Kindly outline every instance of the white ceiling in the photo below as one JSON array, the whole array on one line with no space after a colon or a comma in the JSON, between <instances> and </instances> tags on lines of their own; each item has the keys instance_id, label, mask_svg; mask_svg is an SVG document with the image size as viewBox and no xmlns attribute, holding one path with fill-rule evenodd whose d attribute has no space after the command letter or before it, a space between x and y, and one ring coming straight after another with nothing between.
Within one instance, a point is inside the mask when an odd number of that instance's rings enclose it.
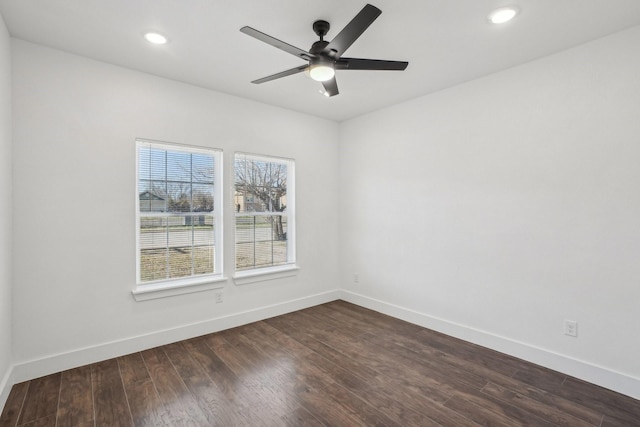
<instances>
[{"instance_id":1,"label":"white ceiling","mask_svg":"<svg viewBox=\"0 0 640 427\"><path fill-rule=\"evenodd\" d=\"M241 33L239 29L245 24L307 51L317 38L311 27L314 20L323 19L330 22L332 28L326 38L330 41L362 8L367 0L63 0L0 0L0 11L12 36L106 62L337 121L341 121L412 98L433 92L569 48L640 23L640 0L371 0L383 13L351 47L344 56L409 61L407 71L337 71L339 95L328 99L320 94L321 84L311 80L303 73L255 86L249 81L304 64L301 60ZM490 25L485 17L492 9L505 5L516 5L522 10L516 19L502 26ZM156 30L169 37L170 43L163 46L150 45L141 37L146 30Z\"/></svg>"}]
</instances>

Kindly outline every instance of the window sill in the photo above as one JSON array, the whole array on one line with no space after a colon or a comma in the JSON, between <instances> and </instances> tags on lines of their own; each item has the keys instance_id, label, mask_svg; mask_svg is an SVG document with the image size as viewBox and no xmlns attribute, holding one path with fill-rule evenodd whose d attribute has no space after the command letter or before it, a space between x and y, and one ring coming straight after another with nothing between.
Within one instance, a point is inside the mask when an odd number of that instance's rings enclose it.
<instances>
[{"instance_id":1,"label":"window sill","mask_svg":"<svg viewBox=\"0 0 640 427\"><path fill-rule=\"evenodd\" d=\"M299 267L295 265L287 265L285 266L271 267L245 271L236 272L233 278L235 285L242 285L288 277L296 276L299 269Z\"/></svg>"},{"instance_id":2,"label":"window sill","mask_svg":"<svg viewBox=\"0 0 640 427\"><path fill-rule=\"evenodd\" d=\"M136 301L143 301L185 294L218 289L222 289L227 279L226 277L218 276L214 277L204 277L185 279L146 285L138 285L132 292L133 296Z\"/></svg>"}]
</instances>

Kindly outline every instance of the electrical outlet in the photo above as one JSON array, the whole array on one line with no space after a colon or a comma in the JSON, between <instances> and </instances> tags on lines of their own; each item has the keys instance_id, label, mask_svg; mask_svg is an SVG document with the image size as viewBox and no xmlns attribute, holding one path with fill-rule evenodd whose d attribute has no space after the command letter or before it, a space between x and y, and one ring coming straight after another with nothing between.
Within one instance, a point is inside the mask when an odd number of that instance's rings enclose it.
<instances>
[{"instance_id":1,"label":"electrical outlet","mask_svg":"<svg viewBox=\"0 0 640 427\"><path fill-rule=\"evenodd\" d=\"M223 293L221 292L216 292L215 295L215 302L218 303L222 303L224 300Z\"/></svg>"},{"instance_id":2,"label":"electrical outlet","mask_svg":"<svg viewBox=\"0 0 640 427\"><path fill-rule=\"evenodd\" d=\"M577 337L578 333L578 323L575 321L569 320L565 320L564 323L564 334L568 336Z\"/></svg>"},{"instance_id":3,"label":"electrical outlet","mask_svg":"<svg viewBox=\"0 0 640 427\"><path fill-rule=\"evenodd\" d=\"M354 273L353 278L353 279L355 283L359 283L359 275L358 273Z\"/></svg>"}]
</instances>

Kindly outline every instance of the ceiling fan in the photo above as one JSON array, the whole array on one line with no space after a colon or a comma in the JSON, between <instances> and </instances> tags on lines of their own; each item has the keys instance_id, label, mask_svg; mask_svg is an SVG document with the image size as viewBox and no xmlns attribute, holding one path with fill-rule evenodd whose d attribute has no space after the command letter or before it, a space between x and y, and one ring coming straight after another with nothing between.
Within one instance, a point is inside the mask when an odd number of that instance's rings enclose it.
<instances>
[{"instance_id":1,"label":"ceiling fan","mask_svg":"<svg viewBox=\"0 0 640 427\"><path fill-rule=\"evenodd\" d=\"M408 65L406 61L395 61L341 57L344 53L362 34L382 12L373 5L367 4L330 43L324 39L331 25L326 21L320 20L313 22L313 30L319 36L320 40L313 43L308 52L279 40L252 28L247 26L243 27L240 31L259 40L309 62L307 64L252 81L255 85L302 72L307 72L312 79L322 82L325 96L333 96L339 93L335 76L335 70L405 70Z\"/></svg>"}]
</instances>

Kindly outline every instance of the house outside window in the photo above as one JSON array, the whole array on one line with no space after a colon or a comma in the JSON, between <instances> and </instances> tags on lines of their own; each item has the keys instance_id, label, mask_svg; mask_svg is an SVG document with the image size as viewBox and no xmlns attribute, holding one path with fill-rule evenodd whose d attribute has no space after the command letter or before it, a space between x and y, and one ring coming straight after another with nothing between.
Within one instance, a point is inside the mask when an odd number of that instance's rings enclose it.
<instances>
[{"instance_id":1,"label":"house outside window","mask_svg":"<svg viewBox=\"0 0 640 427\"><path fill-rule=\"evenodd\" d=\"M235 266L237 272L271 271L295 266L295 227L294 204L294 161L290 159L271 157L242 153L235 154L234 169L235 251Z\"/></svg>"},{"instance_id":2,"label":"house outside window","mask_svg":"<svg viewBox=\"0 0 640 427\"><path fill-rule=\"evenodd\" d=\"M158 285L179 286L222 276L222 249L221 174L222 154L220 150L193 147L146 140L136 140L137 160L137 198L136 202L137 234L137 282L139 287Z\"/></svg>"}]
</instances>

